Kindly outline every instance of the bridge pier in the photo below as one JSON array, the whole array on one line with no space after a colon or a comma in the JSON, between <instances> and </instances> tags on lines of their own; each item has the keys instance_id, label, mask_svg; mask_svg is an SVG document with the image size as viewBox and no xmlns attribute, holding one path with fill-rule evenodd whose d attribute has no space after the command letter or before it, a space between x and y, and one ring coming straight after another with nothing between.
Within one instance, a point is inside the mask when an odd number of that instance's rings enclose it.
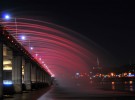
<instances>
[{"instance_id":1,"label":"bridge pier","mask_svg":"<svg viewBox=\"0 0 135 100\"><path fill-rule=\"evenodd\" d=\"M41 68L37 67L36 75L37 79L37 89L41 88L40 87L40 69Z\"/></svg>"},{"instance_id":2,"label":"bridge pier","mask_svg":"<svg viewBox=\"0 0 135 100\"><path fill-rule=\"evenodd\" d=\"M45 72L43 70L43 82L45 85Z\"/></svg>"},{"instance_id":3,"label":"bridge pier","mask_svg":"<svg viewBox=\"0 0 135 100\"><path fill-rule=\"evenodd\" d=\"M29 61L25 61L24 72L24 83L26 87L26 91L27 89L28 91L31 90L31 63Z\"/></svg>"},{"instance_id":4,"label":"bridge pier","mask_svg":"<svg viewBox=\"0 0 135 100\"><path fill-rule=\"evenodd\" d=\"M37 69L36 71L37 67L36 66L32 64L31 69L31 77L32 89L36 89L37 78L36 73Z\"/></svg>"},{"instance_id":5,"label":"bridge pier","mask_svg":"<svg viewBox=\"0 0 135 100\"><path fill-rule=\"evenodd\" d=\"M12 79L14 87L15 93L22 93L22 56L18 55L20 54L15 54L15 53L14 51L13 60L12 73Z\"/></svg>"},{"instance_id":6,"label":"bridge pier","mask_svg":"<svg viewBox=\"0 0 135 100\"><path fill-rule=\"evenodd\" d=\"M3 44L4 43L0 42L0 98L2 98L3 94Z\"/></svg>"},{"instance_id":7,"label":"bridge pier","mask_svg":"<svg viewBox=\"0 0 135 100\"><path fill-rule=\"evenodd\" d=\"M44 82L46 84L48 80L47 80L49 76L50 76L48 72L41 68L42 67L39 63L32 59L32 56L18 43L14 37L13 37L5 30L2 29L4 28L0 26L0 62L0 99L5 95L9 94L11 95L15 93L22 93L23 89L22 83L23 81L26 90L31 90L33 87L33 83L34 85L34 89L42 88L44 86ZM24 69L24 70L21 69L25 68Z\"/></svg>"}]
</instances>

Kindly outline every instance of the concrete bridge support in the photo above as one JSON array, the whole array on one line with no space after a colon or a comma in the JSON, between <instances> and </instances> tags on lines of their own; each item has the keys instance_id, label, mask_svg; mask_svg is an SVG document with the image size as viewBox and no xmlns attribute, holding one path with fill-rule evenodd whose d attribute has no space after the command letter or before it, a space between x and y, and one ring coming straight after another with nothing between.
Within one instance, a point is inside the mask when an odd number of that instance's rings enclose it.
<instances>
[{"instance_id":1,"label":"concrete bridge support","mask_svg":"<svg viewBox=\"0 0 135 100\"><path fill-rule=\"evenodd\" d=\"M3 43L0 42L0 98L2 98L3 94Z\"/></svg>"},{"instance_id":2,"label":"concrete bridge support","mask_svg":"<svg viewBox=\"0 0 135 100\"><path fill-rule=\"evenodd\" d=\"M22 93L22 56L18 55L20 54L15 54L15 51L13 55L13 60L12 73L12 80L14 85L14 89L16 93Z\"/></svg>"},{"instance_id":3,"label":"concrete bridge support","mask_svg":"<svg viewBox=\"0 0 135 100\"><path fill-rule=\"evenodd\" d=\"M31 63L28 61L25 62L24 71L24 83L26 87L26 90L31 90Z\"/></svg>"},{"instance_id":4,"label":"concrete bridge support","mask_svg":"<svg viewBox=\"0 0 135 100\"><path fill-rule=\"evenodd\" d=\"M43 71L42 70L43 80L42 80L44 84L45 82L45 72Z\"/></svg>"},{"instance_id":5,"label":"concrete bridge support","mask_svg":"<svg viewBox=\"0 0 135 100\"><path fill-rule=\"evenodd\" d=\"M36 65L35 67L32 63L31 68L31 79L32 83L36 83L37 82L36 71Z\"/></svg>"},{"instance_id":6,"label":"concrete bridge support","mask_svg":"<svg viewBox=\"0 0 135 100\"><path fill-rule=\"evenodd\" d=\"M44 87L44 82L45 84L44 79L44 70L42 68L42 82Z\"/></svg>"},{"instance_id":7,"label":"concrete bridge support","mask_svg":"<svg viewBox=\"0 0 135 100\"><path fill-rule=\"evenodd\" d=\"M37 65L36 75L37 79L37 89L41 88L40 87L40 69Z\"/></svg>"},{"instance_id":8,"label":"concrete bridge support","mask_svg":"<svg viewBox=\"0 0 135 100\"><path fill-rule=\"evenodd\" d=\"M37 80L38 84L40 81L40 70L38 66L37 68L36 72Z\"/></svg>"},{"instance_id":9,"label":"concrete bridge support","mask_svg":"<svg viewBox=\"0 0 135 100\"><path fill-rule=\"evenodd\" d=\"M42 79L43 81L42 69L40 67L40 82L43 83L43 82Z\"/></svg>"},{"instance_id":10,"label":"concrete bridge support","mask_svg":"<svg viewBox=\"0 0 135 100\"><path fill-rule=\"evenodd\" d=\"M47 75L45 71L44 73L44 81L47 86Z\"/></svg>"},{"instance_id":11,"label":"concrete bridge support","mask_svg":"<svg viewBox=\"0 0 135 100\"><path fill-rule=\"evenodd\" d=\"M31 83L32 85L31 89L36 89L37 87L37 73L36 75L37 71L37 65L36 67L33 63L31 66Z\"/></svg>"}]
</instances>

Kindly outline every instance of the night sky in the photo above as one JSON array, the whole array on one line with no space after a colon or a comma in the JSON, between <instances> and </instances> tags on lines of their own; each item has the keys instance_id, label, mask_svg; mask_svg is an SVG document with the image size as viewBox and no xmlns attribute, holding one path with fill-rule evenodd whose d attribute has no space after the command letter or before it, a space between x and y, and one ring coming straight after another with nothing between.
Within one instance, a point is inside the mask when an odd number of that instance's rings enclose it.
<instances>
[{"instance_id":1,"label":"night sky","mask_svg":"<svg viewBox=\"0 0 135 100\"><path fill-rule=\"evenodd\" d=\"M106 50L111 54L117 59L124 64L126 64L130 62L134 63L135 61L135 12L134 5L132 2L128 2L121 0L109 0L109 2L107 2L103 0L92 0L85 2L75 1L69 2L71 1L65 2L67 1L57 2L59 1L48 2L45 0L35 0L37 1L31 0L19 0L1 0L0 3L0 7L1 13L6 12L10 13L12 16L23 17L39 18L40 16L41 20L43 20L57 24L66 27L75 31L82 35L86 36L88 38L93 41Z\"/></svg>"}]
</instances>

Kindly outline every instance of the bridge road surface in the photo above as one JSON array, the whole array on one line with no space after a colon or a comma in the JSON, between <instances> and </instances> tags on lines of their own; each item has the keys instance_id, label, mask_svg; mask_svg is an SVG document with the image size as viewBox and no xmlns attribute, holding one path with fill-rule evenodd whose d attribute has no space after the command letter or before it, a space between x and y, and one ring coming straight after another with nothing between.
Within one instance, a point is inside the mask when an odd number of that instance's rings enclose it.
<instances>
[{"instance_id":1,"label":"bridge road surface","mask_svg":"<svg viewBox=\"0 0 135 100\"><path fill-rule=\"evenodd\" d=\"M4 100L135 100L135 93L123 92L114 91L110 91L97 89L88 88L90 89L73 88L69 87L71 88L56 86L51 86L51 87L46 89L46 88L34 91L26 92L22 94L16 94L12 96L9 98L4 98Z\"/></svg>"}]
</instances>

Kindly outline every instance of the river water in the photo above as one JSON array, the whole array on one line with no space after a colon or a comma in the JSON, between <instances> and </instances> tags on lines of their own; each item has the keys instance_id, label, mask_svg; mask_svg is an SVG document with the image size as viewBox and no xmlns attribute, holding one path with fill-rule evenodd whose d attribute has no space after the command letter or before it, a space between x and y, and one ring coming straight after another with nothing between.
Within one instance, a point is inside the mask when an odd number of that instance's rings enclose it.
<instances>
[{"instance_id":1,"label":"river water","mask_svg":"<svg viewBox=\"0 0 135 100\"><path fill-rule=\"evenodd\" d=\"M134 92L135 92L135 82L131 81L119 82L115 82L111 81L113 82L101 82L96 85L97 88L100 88L106 90L120 91Z\"/></svg>"}]
</instances>

